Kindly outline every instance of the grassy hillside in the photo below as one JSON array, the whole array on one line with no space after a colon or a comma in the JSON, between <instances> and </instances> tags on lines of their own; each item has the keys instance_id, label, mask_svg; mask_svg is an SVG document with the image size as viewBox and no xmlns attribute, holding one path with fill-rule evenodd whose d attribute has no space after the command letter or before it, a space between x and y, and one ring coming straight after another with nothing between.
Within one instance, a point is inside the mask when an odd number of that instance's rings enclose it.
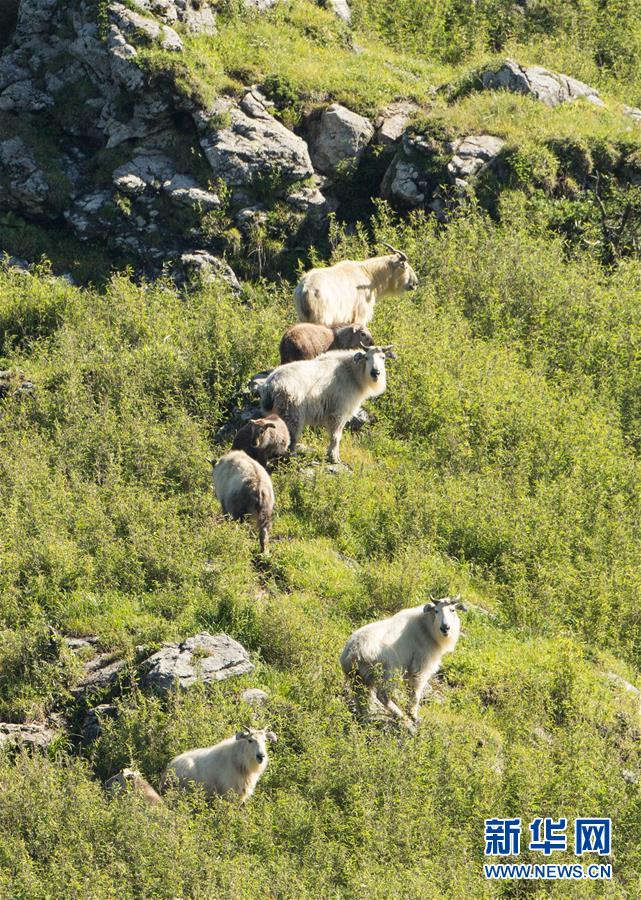
<instances>
[{"instance_id":1,"label":"grassy hillside","mask_svg":"<svg viewBox=\"0 0 641 900\"><path fill-rule=\"evenodd\" d=\"M30 276L0 265L0 369L35 382L35 392L0 398L0 722L40 721L61 712L72 725L44 756L0 753L0 898L188 898L249 897L452 898L541 894L635 898L641 894L640 700L624 683L641 687L641 305L641 264L633 242L605 259L593 201L568 189L567 147L584 166L606 147L632 156L641 145L640 129L621 117L621 103L641 103L637 58L641 35L637 3L529 3L522 12L504 0L430 2L354 0L354 32L306 2L284 3L258 21L230 2L221 5L218 35L190 40L180 66L156 49L143 55L144 66L173 66L181 87L211 95L269 78L283 120L296 127L303 110L329 96L371 115L396 95L429 103L417 125L439 134L482 127L507 138L517 178L503 185L485 211L473 202L443 226L422 212L399 218L380 202L373 218L347 226L337 221L315 248L301 248L282 279L246 281L243 301L218 283L178 294L168 281L142 282L101 262L32 225L0 224L3 250L60 253L99 286L78 287L52 275L46 262ZM251 529L223 520L211 490L208 457L225 451L212 440L253 373L276 363L279 337L293 319L292 278L296 265L381 252L383 240L405 248L420 280L416 293L379 302L373 324L375 338L396 345L386 394L369 405L373 424L343 438L342 453L351 470L336 474L312 465L326 451L325 435L305 433L306 452L276 468L277 509L271 557L263 560ZM352 629L426 598L460 591L470 604L457 650L445 660L415 736L357 723L348 708L337 656ZM483 818L612 816L614 882L522 887L483 881ZM158 810L129 795L108 803L100 782L126 764L137 766L156 787L167 760L187 748L215 743L247 722L272 726L279 736L266 774L248 806L175 794ZM137 650L205 630L226 632L244 644L257 666L254 674L162 701L141 690L134 673ZM482 61L510 54L585 78L603 92L606 110L571 105L552 111L522 97L469 93L469 79ZM80 667L61 635L97 635L103 648L120 650L130 662L116 718L89 747L77 740L86 702L71 695ZM247 685L269 690L268 706L255 712L239 700ZM541 862L541 855L523 850L519 861ZM575 862L572 852L554 854L553 862Z\"/></svg>"}]
</instances>

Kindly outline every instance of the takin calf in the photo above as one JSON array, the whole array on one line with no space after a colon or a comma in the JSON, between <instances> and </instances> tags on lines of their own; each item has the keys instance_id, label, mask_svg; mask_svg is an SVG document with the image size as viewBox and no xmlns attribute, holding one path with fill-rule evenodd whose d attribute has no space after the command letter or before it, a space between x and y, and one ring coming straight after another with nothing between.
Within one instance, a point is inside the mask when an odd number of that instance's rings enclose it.
<instances>
[{"instance_id":1,"label":"takin calf","mask_svg":"<svg viewBox=\"0 0 641 900\"><path fill-rule=\"evenodd\" d=\"M119 792L123 792L129 789L140 795L151 805L157 805L163 802L161 797L154 789L144 778L138 770L129 768L125 768L104 782L104 787L107 792L115 794Z\"/></svg>"},{"instance_id":2,"label":"takin calf","mask_svg":"<svg viewBox=\"0 0 641 900\"><path fill-rule=\"evenodd\" d=\"M291 438L290 451L294 452L299 436L306 425L325 427L331 437L327 456L332 463L340 463L340 441L345 424L365 400L382 394L386 388L385 362L387 358L396 358L390 346L371 346L354 353L350 351L329 351L312 360L304 360L277 367L260 386L259 391L264 412L277 412L287 424Z\"/></svg>"},{"instance_id":3,"label":"takin calf","mask_svg":"<svg viewBox=\"0 0 641 900\"><path fill-rule=\"evenodd\" d=\"M208 798L236 793L242 803L249 799L268 764L266 741L276 743L277 737L271 730L250 728L239 732L234 737L226 739L211 747L189 750L174 758L168 765L163 778L163 785L167 786L174 777L180 787L185 788L192 782L203 787Z\"/></svg>"},{"instance_id":4,"label":"takin calf","mask_svg":"<svg viewBox=\"0 0 641 900\"><path fill-rule=\"evenodd\" d=\"M258 529L261 553L268 553L269 531L272 523L275 498L271 479L265 468L249 456L244 451L232 450L220 458L213 468L213 480L215 492L224 513L234 519L242 521L248 516L254 519Z\"/></svg>"},{"instance_id":5,"label":"takin calf","mask_svg":"<svg viewBox=\"0 0 641 900\"><path fill-rule=\"evenodd\" d=\"M280 360L281 364L302 360L313 359L319 355L330 350L345 349L356 349L373 345L372 335L369 330L359 323L329 327L325 325L313 323L299 323L287 329L280 342Z\"/></svg>"},{"instance_id":6,"label":"takin calf","mask_svg":"<svg viewBox=\"0 0 641 900\"><path fill-rule=\"evenodd\" d=\"M266 468L268 463L271 459L285 455L290 447L290 438L287 426L279 416L273 414L263 418L253 419L240 428L233 441L232 450L241 450Z\"/></svg>"},{"instance_id":7,"label":"takin calf","mask_svg":"<svg viewBox=\"0 0 641 900\"><path fill-rule=\"evenodd\" d=\"M299 321L323 324L330 327L342 323L350 324L360 322L367 326L373 315L376 299L392 295L397 295L416 288L418 282L416 274L409 264L406 254L387 245L392 254L359 261L346 260L329 267L312 269L303 276L296 287L294 297L296 310Z\"/></svg>"},{"instance_id":8,"label":"takin calf","mask_svg":"<svg viewBox=\"0 0 641 900\"><path fill-rule=\"evenodd\" d=\"M410 710L411 720L417 722L419 705L429 679L439 668L443 655L455 649L460 633L460 621L457 610L466 610L458 595L453 598L445 598L412 608L402 610L392 617L362 626L350 636L341 654L340 661L344 674L350 678L358 677L368 690L371 703L379 699L391 714L406 722L406 716L390 697L390 682L401 675L413 698Z\"/></svg>"}]
</instances>

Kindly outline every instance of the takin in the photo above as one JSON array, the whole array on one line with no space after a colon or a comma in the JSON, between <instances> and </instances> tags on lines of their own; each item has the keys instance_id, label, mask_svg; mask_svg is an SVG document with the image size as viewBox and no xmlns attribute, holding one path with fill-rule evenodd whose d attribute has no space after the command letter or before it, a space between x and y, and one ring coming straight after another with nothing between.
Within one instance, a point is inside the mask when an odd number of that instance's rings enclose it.
<instances>
[{"instance_id":1,"label":"takin","mask_svg":"<svg viewBox=\"0 0 641 900\"><path fill-rule=\"evenodd\" d=\"M366 326L373 316L376 300L391 295L398 295L417 287L418 280L404 253L385 244L393 252L389 255L375 257L360 261L345 260L329 267L312 269L303 276L296 287L294 296L297 315L300 322L318 323L331 327L341 323L362 323Z\"/></svg>"},{"instance_id":2,"label":"takin","mask_svg":"<svg viewBox=\"0 0 641 900\"><path fill-rule=\"evenodd\" d=\"M211 747L189 750L174 758L168 765L163 778L163 785L167 786L174 779L181 788L187 787L191 782L202 786L208 798L236 794L242 804L251 797L260 778L266 769L268 762L266 742L276 743L277 737L271 730L247 728Z\"/></svg>"},{"instance_id":3,"label":"takin","mask_svg":"<svg viewBox=\"0 0 641 900\"><path fill-rule=\"evenodd\" d=\"M275 498L271 479L265 468L249 456L244 451L232 450L220 458L216 464L212 459L214 489L224 514L242 522L247 516L255 520L258 531L261 553L267 553L269 548L269 531L272 523Z\"/></svg>"},{"instance_id":4,"label":"takin","mask_svg":"<svg viewBox=\"0 0 641 900\"><path fill-rule=\"evenodd\" d=\"M272 414L263 418L253 419L240 428L233 441L232 450L241 450L266 468L270 460L287 454L290 444L290 438L287 426L279 416Z\"/></svg>"},{"instance_id":5,"label":"takin","mask_svg":"<svg viewBox=\"0 0 641 900\"><path fill-rule=\"evenodd\" d=\"M366 347L355 353L351 351L329 351L312 360L299 361L276 367L260 386L259 390L264 411L278 413L287 425L291 437L290 452L294 451L303 428L307 425L325 427L330 437L328 456L331 463L340 463L340 442L344 426L364 401L371 397L379 396L386 390L386 377L385 362L387 358L395 358L391 345Z\"/></svg>"},{"instance_id":6,"label":"takin","mask_svg":"<svg viewBox=\"0 0 641 900\"><path fill-rule=\"evenodd\" d=\"M348 678L360 680L369 692L370 705L379 700L391 714L403 721L407 721L405 714L390 697L390 686L395 677L402 677L411 696L410 717L413 722L417 722L419 705L430 678L439 668L443 655L454 650L459 638L461 625L457 610L467 610L457 594L454 598L432 599L427 604L402 610L393 616L361 627L350 636L341 654L340 661L343 671Z\"/></svg>"},{"instance_id":7,"label":"takin","mask_svg":"<svg viewBox=\"0 0 641 900\"><path fill-rule=\"evenodd\" d=\"M157 805L163 802L161 797L154 789L144 778L138 770L129 768L125 768L107 780L104 784L105 789L108 793L115 794L126 791L128 789L143 797L150 805Z\"/></svg>"},{"instance_id":8,"label":"takin","mask_svg":"<svg viewBox=\"0 0 641 900\"><path fill-rule=\"evenodd\" d=\"M281 364L302 360L310 360L327 351L341 349L356 349L373 345L373 340L370 331L360 323L356 323L349 325L336 325L331 327L315 323L299 323L287 329L280 342L280 360Z\"/></svg>"}]
</instances>

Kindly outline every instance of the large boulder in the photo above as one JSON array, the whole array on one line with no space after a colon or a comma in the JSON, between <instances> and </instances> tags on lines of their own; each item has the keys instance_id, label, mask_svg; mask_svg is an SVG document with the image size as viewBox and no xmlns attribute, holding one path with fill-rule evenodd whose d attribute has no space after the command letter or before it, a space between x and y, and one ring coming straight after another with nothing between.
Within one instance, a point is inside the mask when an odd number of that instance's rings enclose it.
<instances>
[{"instance_id":1,"label":"large boulder","mask_svg":"<svg viewBox=\"0 0 641 900\"><path fill-rule=\"evenodd\" d=\"M539 66L524 67L511 59L507 59L496 69L487 70L481 74L482 87L488 89L500 89L531 96L553 108L562 103L582 98L598 106L604 105L596 89L578 80L564 74L556 73Z\"/></svg>"},{"instance_id":2,"label":"large boulder","mask_svg":"<svg viewBox=\"0 0 641 900\"><path fill-rule=\"evenodd\" d=\"M245 649L237 642L225 634L212 635L207 632L202 632L179 643L168 643L147 661L143 684L158 693L164 694L177 689L185 689L200 681L207 686L233 677L251 673L254 668Z\"/></svg>"},{"instance_id":3,"label":"large boulder","mask_svg":"<svg viewBox=\"0 0 641 900\"><path fill-rule=\"evenodd\" d=\"M504 140L496 136L487 134L471 135L460 139L449 145L453 155L447 166L447 170L456 185L462 186L471 177L477 175L494 162L505 144Z\"/></svg>"},{"instance_id":4,"label":"large boulder","mask_svg":"<svg viewBox=\"0 0 641 900\"><path fill-rule=\"evenodd\" d=\"M233 188L245 189L258 181L268 179L276 193L286 191L287 186L307 178L314 173L307 146L303 140L275 119L267 110L264 97L255 88L247 92L239 104L227 98L218 98L208 114L200 112L195 116L200 132L200 143L214 175Z\"/></svg>"},{"instance_id":5,"label":"large boulder","mask_svg":"<svg viewBox=\"0 0 641 900\"><path fill-rule=\"evenodd\" d=\"M324 175L333 176L344 166L353 166L360 160L374 134L374 127L368 119L335 102L321 113L321 117L310 123L310 154L315 168Z\"/></svg>"}]
</instances>

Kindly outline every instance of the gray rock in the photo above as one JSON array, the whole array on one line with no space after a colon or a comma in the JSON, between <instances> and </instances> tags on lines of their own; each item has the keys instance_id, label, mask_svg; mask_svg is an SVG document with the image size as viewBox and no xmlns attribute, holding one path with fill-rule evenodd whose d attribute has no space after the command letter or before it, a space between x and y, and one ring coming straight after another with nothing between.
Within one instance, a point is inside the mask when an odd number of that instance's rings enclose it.
<instances>
[{"instance_id":1,"label":"gray rock","mask_svg":"<svg viewBox=\"0 0 641 900\"><path fill-rule=\"evenodd\" d=\"M371 422L371 416L364 408L360 407L351 419L349 419L346 425L347 429L353 432L359 432L360 430Z\"/></svg>"},{"instance_id":2,"label":"gray rock","mask_svg":"<svg viewBox=\"0 0 641 900\"><path fill-rule=\"evenodd\" d=\"M238 293L242 292L242 288L235 274L231 268L223 259L214 256L207 251L201 250L194 250L189 252L182 253L177 261L177 267L175 271L175 278L179 284L189 283L195 281L199 281L207 283L219 280L225 281L234 292Z\"/></svg>"},{"instance_id":3,"label":"gray rock","mask_svg":"<svg viewBox=\"0 0 641 900\"><path fill-rule=\"evenodd\" d=\"M111 191L98 190L77 198L64 213L66 219L73 228L79 240L87 240L94 237L104 236L105 232L109 233L113 224L113 216L114 206Z\"/></svg>"},{"instance_id":4,"label":"gray rock","mask_svg":"<svg viewBox=\"0 0 641 900\"><path fill-rule=\"evenodd\" d=\"M325 219L328 214L336 209L338 205L337 201L333 198L326 197L318 188L308 187L304 187L289 193L285 201L296 210L304 214L305 218L309 221L318 224Z\"/></svg>"},{"instance_id":5,"label":"gray rock","mask_svg":"<svg viewBox=\"0 0 641 900\"><path fill-rule=\"evenodd\" d=\"M495 160L505 144L504 140L493 135L484 134L480 135L472 135L455 141L451 146L453 157L446 168L456 183L469 178L478 174Z\"/></svg>"},{"instance_id":6,"label":"gray rock","mask_svg":"<svg viewBox=\"0 0 641 900\"><path fill-rule=\"evenodd\" d=\"M131 161L120 166L112 172L114 183L118 183L120 179L131 177L137 179L147 186L159 189L174 176L174 166L171 160L162 154L154 153L136 155Z\"/></svg>"},{"instance_id":7,"label":"gray rock","mask_svg":"<svg viewBox=\"0 0 641 900\"><path fill-rule=\"evenodd\" d=\"M252 185L258 179L270 178L282 182L283 186L306 178L313 174L313 168L305 142L275 119L265 108L261 95L254 91L249 91L239 105L224 97L216 101L209 115L195 115L201 133L200 144L215 177L223 179L231 187Z\"/></svg>"},{"instance_id":8,"label":"gray rock","mask_svg":"<svg viewBox=\"0 0 641 900\"><path fill-rule=\"evenodd\" d=\"M161 694L177 689L185 689L200 681L207 685L252 672L254 668L245 649L237 642L225 634L212 635L204 631L179 643L167 644L147 661L148 669L143 679L143 684Z\"/></svg>"},{"instance_id":9,"label":"gray rock","mask_svg":"<svg viewBox=\"0 0 641 900\"><path fill-rule=\"evenodd\" d=\"M403 159L394 159L390 165L383 179L381 187L381 194L384 199L391 200L403 206L412 208L421 206L425 203L427 188L426 181L420 169L413 163Z\"/></svg>"},{"instance_id":10,"label":"gray rock","mask_svg":"<svg viewBox=\"0 0 641 900\"><path fill-rule=\"evenodd\" d=\"M634 107L624 106L624 114L630 118L636 123L641 123L641 109Z\"/></svg>"},{"instance_id":11,"label":"gray rock","mask_svg":"<svg viewBox=\"0 0 641 900\"><path fill-rule=\"evenodd\" d=\"M412 117L419 110L419 105L411 100L399 100L391 103L383 110L375 121L376 131L374 137L374 143L386 147L392 146L400 140Z\"/></svg>"},{"instance_id":12,"label":"gray rock","mask_svg":"<svg viewBox=\"0 0 641 900\"><path fill-rule=\"evenodd\" d=\"M23 748L45 750L57 736L57 731L47 725L32 723L19 724L5 723L0 723L0 749L14 749Z\"/></svg>"},{"instance_id":13,"label":"gray rock","mask_svg":"<svg viewBox=\"0 0 641 900\"><path fill-rule=\"evenodd\" d=\"M626 783L630 785L635 786L639 784L640 778L639 774L633 770L629 769L622 769L621 773L623 778Z\"/></svg>"},{"instance_id":14,"label":"gray rock","mask_svg":"<svg viewBox=\"0 0 641 900\"><path fill-rule=\"evenodd\" d=\"M274 7L281 0L242 0L244 6L248 9L253 9L260 13L264 12Z\"/></svg>"},{"instance_id":15,"label":"gray rock","mask_svg":"<svg viewBox=\"0 0 641 900\"><path fill-rule=\"evenodd\" d=\"M71 694L77 697L89 691L102 691L109 690L114 687L119 676L126 667L126 661L113 653L101 653L83 663L84 674L76 686L71 689Z\"/></svg>"},{"instance_id":16,"label":"gray rock","mask_svg":"<svg viewBox=\"0 0 641 900\"><path fill-rule=\"evenodd\" d=\"M46 203L50 193L49 183L37 164L33 152L20 137L16 137L0 142L0 178L6 183L7 195L4 199L9 208L21 210L30 215L45 214ZM0 205L3 199L0 195Z\"/></svg>"},{"instance_id":17,"label":"gray rock","mask_svg":"<svg viewBox=\"0 0 641 900\"><path fill-rule=\"evenodd\" d=\"M108 10L110 19L118 28L121 33L133 44L142 39L151 44L159 43L163 49L173 51L180 52L184 49L181 39L174 29L167 25L161 25L157 22L142 15L133 10L126 7L119 3L111 3Z\"/></svg>"},{"instance_id":18,"label":"gray rock","mask_svg":"<svg viewBox=\"0 0 641 900\"><path fill-rule=\"evenodd\" d=\"M102 733L102 721L105 719L116 719L118 714L118 710L116 706L104 703L88 710L81 727L81 734L83 743L88 744L98 739Z\"/></svg>"},{"instance_id":19,"label":"gray rock","mask_svg":"<svg viewBox=\"0 0 641 900\"><path fill-rule=\"evenodd\" d=\"M164 192L168 194L171 199L183 205L193 208L207 211L221 207L220 197L212 191L202 189L192 177L185 175L176 174L171 179L164 182L162 186Z\"/></svg>"},{"instance_id":20,"label":"gray rock","mask_svg":"<svg viewBox=\"0 0 641 900\"><path fill-rule=\"evenodd\" d=\"M329 176L335 175L342 166L354 166L362 156L374 134L374 128L369 120L335 102L321 113L320 119L310 125L310 155L315 168L322 173Z\"/></svg>"},{"instance_id":21,"label":"gray rock","mask_svg":"<svg viewBox=\"0 0 641 900\"><path fill-rule=\"evenodd\" d=\"M216 18L210 5L200 0L132 0L133 4L142 11L153 15L170 25L180 24L188 31L192 33L211 34L216 34Z\"/></svg>"},{"instance_id":22,"label":"gray rock","mask_svg":"<svg viewBox=\"0 0 641 900\"><path fill-rule=\"evenodd\" d=\"M242 701L252 707L257 708L265 705L269 699L269 695L266 691L256 688L248 688L242 692L241 697Z\"/></svg>"},{"instance_id":23,"label":"gray rock","mask_svg":"<svg viewBox=\"0 0 641 900\"><path fill-rule=\"evenodd\" d=\"M513 60L508 59L495 70L488 70L481 75L482 87L492 89L503 89L516 93L532 96L549 106L554 107L562 103L582 98L599 106L605 106L596 89L578 80L566 75L552 72L540 66L523 67Z\"/></svg>"}]
</instances>

